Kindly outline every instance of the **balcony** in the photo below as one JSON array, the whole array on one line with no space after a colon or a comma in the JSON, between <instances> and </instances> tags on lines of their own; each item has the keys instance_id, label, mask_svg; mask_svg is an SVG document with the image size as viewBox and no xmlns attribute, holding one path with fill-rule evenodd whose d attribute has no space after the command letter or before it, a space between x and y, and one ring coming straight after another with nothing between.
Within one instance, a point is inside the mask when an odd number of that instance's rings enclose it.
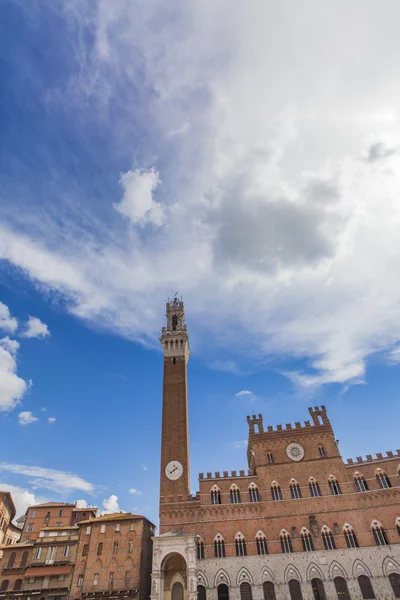
<instances>
[{"instance_id":1,"label":"balcony","mask_svg":"<svg viewBox=\"0 0 400 600\"><path fill-rule=\"evenodd\" d=\"M24 573L28 565L26 565L24 566L6 567L2 569L2 574L4 575L9 574L13 574Z\"/></svg>"}]
</instances>

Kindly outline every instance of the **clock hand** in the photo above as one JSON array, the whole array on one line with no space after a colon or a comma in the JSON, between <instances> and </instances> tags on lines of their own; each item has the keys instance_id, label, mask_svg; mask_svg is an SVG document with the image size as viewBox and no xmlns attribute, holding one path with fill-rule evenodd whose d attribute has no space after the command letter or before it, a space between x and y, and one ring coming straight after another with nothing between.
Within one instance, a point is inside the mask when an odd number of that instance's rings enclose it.
<instances>
[{"instance_id":1,"label":"clock hand","mask_svg":"<svg viewBox=\"0 0 400 600\"><path fill-rule=\"evenodd\" d=\"M170 470L170 474L172 474L176 469L177 471L177 467L175 467L171 472Z\"/></svg>"}]
</instances>

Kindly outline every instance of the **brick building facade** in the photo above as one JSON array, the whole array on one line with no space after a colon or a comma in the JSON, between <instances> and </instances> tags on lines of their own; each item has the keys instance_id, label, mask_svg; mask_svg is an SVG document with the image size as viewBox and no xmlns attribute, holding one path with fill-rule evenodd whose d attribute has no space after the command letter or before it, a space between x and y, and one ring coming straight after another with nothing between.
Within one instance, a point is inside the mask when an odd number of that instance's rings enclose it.
<instances>
[{"instance_id":1,"label":"brick building facade","mask_svg":"<svg viewBox=\"0 0 400 600\"><path fill-rule=\"evenodd\" d=\"M343 461L325 407L309 409L310 421L299 423L265 427L261 415L248 417L248 471L199 474L199 492L192 496L189 490L187 371L189 344L182 301L175 299L167 303L167 325L162 331L161 341L164 355L163 412L160 486L160 536L154 538L152 584L152 600L293 600L348 600L400 598L400 488L399 484L400 452Z\"/></svg>"},{"instance_id":2,"label":"brick building facade","mask_svg":"<svg viewBox=\"0 0 400 600\"><path fill-rule=\"evenodd\" d=\"M21 529L12 523L16 513L15 507L10 493L5 491L0 491L0 546L12 544L18 542L21 536ZM1 550L0 552L0 558L1 556Z\"/></svg>"}]
</instances>

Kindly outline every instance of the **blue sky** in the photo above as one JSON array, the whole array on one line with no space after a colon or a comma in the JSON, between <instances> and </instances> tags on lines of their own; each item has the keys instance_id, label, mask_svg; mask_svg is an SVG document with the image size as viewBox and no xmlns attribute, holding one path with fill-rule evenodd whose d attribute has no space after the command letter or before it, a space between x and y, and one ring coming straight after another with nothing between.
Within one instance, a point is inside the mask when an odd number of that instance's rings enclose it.
<instances>
[{"instance_id":1,"label":"blue sky","mask_svg":"<svg viewBox=\"0 0 400 600\"><path fill-rule=\"evenodd\" d=\"M0 361L1 484L13 491L20 511L30 502L44 499L85 500L106 509L138 510L157 521L162 364L158 343L166 299L177 291L185 300L192 352L189 367L190 438L193 492L198 472L245 468L246 414L263 412L266 425L307 419L307 405L326 403L344 457L397 449L396 413L400 355L399 195L400 173L400 87L394 58L400 51L395 19L386 15L400 10L394 1L385 12L370 1L350 6L340 2L328 10L309 0L297 8L290 3L255 2L252 6L219 2L90 2L66 0L60 3L7 0L0 4Z\"/></svg>"}]
</instances>

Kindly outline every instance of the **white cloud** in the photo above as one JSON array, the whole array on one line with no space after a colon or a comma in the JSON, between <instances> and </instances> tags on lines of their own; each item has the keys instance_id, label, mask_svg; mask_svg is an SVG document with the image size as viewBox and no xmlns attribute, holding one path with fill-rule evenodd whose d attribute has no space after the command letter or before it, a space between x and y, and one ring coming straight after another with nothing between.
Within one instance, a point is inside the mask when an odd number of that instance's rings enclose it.
<instances>
[{"instance_id":1,"label":"white cloud","mask_svg":"<svg viewBox=\"0 0 400 600\"><path fill-rule=\"evenodd\" d=\"M21 335L22 337L31 338L43 338L50 335L50 332L47 325L40 320L39 318L35 317L29 316L29 318L24 331Z\"/></svg>"},{"instance_id":2,"label":"white cloud","mask_svg":"<svg viewBox=\"0 0 400 600\"><path fill-rule=\"evenodd\" d=\"M76 504L77 508L87 508L88 506L88 505L87 501L83 499L78 499L80 500L76 500Z\"/></svg>"},{"instance_id":3,"label":"white cloud","mask_svg":"<svg viewBox=\"0 0 400 600\"><path fill-rule=\"evenodd\" d=\"M38 421L39 419L33 415L34 414L30 411L24 411L20 413L19 413L18 417L20 426L21 425L26 425L31 424Z\"/></svg>"},{"instance_id":4,"label":"white cloud","mask_svg":"<svg viewBox=\"0 0 400 600\"><path fill-rule=\"evenodd\" d=\"M0 482L0 489L10 492L16 508L16 518L22 516L26 511L29 506L40 503L46 502L49 500L43 496L38 496L26 489L22 488L18 486L12 485L6 483Z\"/></svg>"},{"instance_id":5,"label":"white cloud","mask_svg":"<svg viewBox=\"0 0 400 600\"><path fill-rule=\"evenodd\" d=\"M289 8L268 3L178 2L173 19L165 18L165 3L97 3L93 9L81 2L68 3L72 34L79 43L87 26L94 34L94 46L82 48L79 70L71 75L72 87L46 99L63 103L66 111L89 104L114 117L100 121L103 137L132 157L135 166L120 178L124 196L114 207L136 225L163 225L142 230L110 213L114 197L97 191L119 177L116 171L95 183L76 186L66 202L62 186L57 190L57 209L47 204L48 216L45 222L21 210L0 225L0 255L45 289L60 293L71 313L134 339L156 344L164 297L179 288L184 294L197 351L212 362L224 355L224 365L235 364L237 354L264 365L278 358L280 367L296 384L312 388L325 382L350 383L364 380L367 360L375 352L389 353L400 339L400 273L398 268L400 209L398 191L400 187L399 121L400 87L393 56L400 53L400 44L395 17L388 22L385 12L369 3L361 12L350 3L327 14L322 5L300 3ZM281 357L299 357L308 367L298 372L283 369ZM68 223L68 227L59 225L60 204ZM144 132L145 143L138 143L137 130ZM398 3L392 3L393 14L400 16ZM202 331L207 316L207 340ZM99 196L95 206L86 199Z\"/></svg>"},{"instance_id":6,"label":"white cloud","mask_svg":"<svg viewBox=\"0 0 400 600\"><path fill-rule=\"evenodd\" d=\"M0 462L0 471L5 471L20 475L26 476L32 478L29 482L33 489L48 489L64 493L69 490L80 490L90 492L94 490L94 486L79 476L68 472L35 466L31 466Z\"/></svg>"},{"instance_id":7,"label":"white cloud","mask_svg":"<svg viewBox=\"0 0 400 600\"><path fill-rule=\"evenodd\" d=\"M53 423L56 422L56 418L52 417L49 417L48 420L49 423Z\"/></svg>"},{"instance_id":8,"label":"white cloud","mask_svg":"<svg viewBox=\"0 0 400 600\"><path fill-rule=\"evenodd\" d=\"M252 391L248 390L241 390L235 394L235 397L240 398L246 399L247 401L252 402L256 400L258 398L257 397Z\"/></svg>"},{"instance_id":9,"label":"white cloud","mask_svg":"<svg viewBox=\"0 0 400 600\"><path fill-rule=\"evenodd\" d=\"M122 512L118 502L118 496L114 495L110 495L109 498L103 500L103 506L105 510L101 512L104 514L118 512Z\"/></svg>"},{"instance_id":10,"label":"white cloud","mask_svg":"<svg viewBox=\"0 0 400 600\"><path fill-rule=\"evenodd\" d=\"M133 495L137 495L137 496L142 494L142 492L134 488L130 488L129 491L129 493Z\"/></svg>"},{"instance_id":11,"label":"white cloud","mask_svg":"<svg viewBox=\"0 0 400 600\"><path fill-rule=\"evenodd\" d=\"M146 471L148 470L148 468L145 464L141 464L142 469Z\"/></svg>"},{"instance_id":12,"label":"white cloud","mask_svg":"<svg viewBox=\"0 0 400 600\"><path fill-rule=\"evenodd\" d=\"M14 409L20 402L28 387L28 383L17 375L17 369L16 354L20 343L7 337L0 340L0 411L8 411Z\"/></svg>"},{"instance_id":13,"label":"white cloud","mask_svg":"<svg viewBox=\"0 0 400 600\"><path fill-rule=\"evenodd\" d=\"M153 196L154 191L160 183L159 174L153 169L146 171L136 169L133 171L129 171L121 176L120 182L124 190L123 198L120 202L114 204L114 208L119 212L130 219L134 224L143 225L150 223L157 226L163 225L164 219L164 215L163 210L160 204L154 201Z\"/></svg>"},{"instance_id":14,"label":"white cloud","mask_svg":"<svg viewBox=\"0 0 400 600\"><path fill-rule=\"evenodd\" d=\"M18 327L18 323L17 319L11 316L9 309L4 303L0 302L0 329L2 329L11 332L9 333L14 333Z\"/></svg>"}]
</instances>

